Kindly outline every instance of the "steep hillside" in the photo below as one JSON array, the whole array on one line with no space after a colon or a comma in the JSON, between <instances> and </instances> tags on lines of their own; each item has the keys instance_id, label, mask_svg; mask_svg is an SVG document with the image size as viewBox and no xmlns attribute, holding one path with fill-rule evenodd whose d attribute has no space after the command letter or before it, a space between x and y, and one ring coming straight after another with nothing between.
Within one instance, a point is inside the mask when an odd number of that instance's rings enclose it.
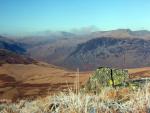
<instances>
[{"instance_id":1,"label":"steep hillside","mask_svg":"<svg viewBox=\"0 0 150 113\"><path fill-rule=\"evenodd\" d=\"M48 37L43 37L41 36L28 38L20 39L18 41L25 44L26 45L26 49L28 54L29 55L38 60L44 61L49 63L51 64L55 64L60 66L60 64L62 64L65 58L75 49L78 44L85 42L89 39L85 37L78 38L80 37L75 35L72 36L71 33L69 36L69 33L65 33L65 35L55 35L53 38L52 36Z\"/></svg>"},{"instance_id":2,"label":"steep hillside","mask_svg":"<svg viewBox=\"0 0 150 113\"><path fill-rule=\"evenodd\" d=\"M23 44L8 38L1 36L0 37L0 49L5 49L16 53L23 54L27 51L26 50L23 46Z\"/></svg>"},{"instance_id":3,"label":"steep hillside","mask_svg":"<svg viewBox=\"0 0 150 113\"><path fill-rule=\"evenodd\" d=\"M30 58L26 57L22 55L20 55L10 51L2 49L0 49L0 65L8 63L11 64L29 64L36 63L36 61Z\"/></svg>"},{"instance_id":4,"label":"steep hillside","mask_svg":"<svg viewBox=\"0 0 150 113\"><path fill-rule=\"evenodd\" d=\"M99 66L118 67L126 68L148 66L150 65L150 42L149 40L137 39L133 39L127 38L121 39L109 37L100 37L88 41L85 43L79 44L75 51L70 54L66 59L64 63L66 66L71 67L77 68L78 67L83 70L89 70L97 68Z\"/></svg>"}]
</instances>

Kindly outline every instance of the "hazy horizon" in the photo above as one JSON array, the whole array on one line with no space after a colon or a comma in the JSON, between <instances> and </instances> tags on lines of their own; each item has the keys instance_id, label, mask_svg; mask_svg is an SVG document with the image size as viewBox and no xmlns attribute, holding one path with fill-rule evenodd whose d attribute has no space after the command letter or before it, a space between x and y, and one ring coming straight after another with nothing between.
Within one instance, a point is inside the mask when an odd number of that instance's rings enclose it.
<instances>
[{"instance_id":1,"label":"hazy horizon","mask_svg":"<svg viewBox=\"0 0 150 113\"><path fill-rule=\"evenodd\" d=\"M150 30L146 29L135 29L125 28L109 29L108 30L100 29L96 27L83 27L81 28L76 29L78 28L76 28L68 30L55 30L57 31L52 30L38 31L31 32L27 32L13 33L15 34L11 33L0 33L0 36L4 36L12 38L14 37L15 38L22 38L36 36L46 36L55 35L59 35L59 34L64 32L69 33L71 33L77 35L85 35L90 34L94 32L105 32L110 31L125 30L129 30L133 32L136 31L146 31L150 32Z\"/></svg>"},{"instance_id":2,"label":"hazy horizon","mask_svg":"<svg viewBox=\"0 0 150 113\"><path fill-rule=\"evenodd\" d=\"M113 1L107 0L100 0L102 1L96 0L93 1L89 0L81 0L83 1L78 0L74 1L66 0L57 1L59 0L37 0L32 0L28 1L24 0L8 0L2 1L0 1L0 12L1 16L0 27L0 34L15 35L27 35L31 33L45 31L69 31L75 29L89 28L90 29L107 30L120 29L118 28L137 30L143 29L150 30L149 19L150 19L150 15L148 12L150 9L150 1L146 0L139 1L135 0L131 1L132 0L123 0L119 1L117 0Z\"/></svg>"}]
</instances>

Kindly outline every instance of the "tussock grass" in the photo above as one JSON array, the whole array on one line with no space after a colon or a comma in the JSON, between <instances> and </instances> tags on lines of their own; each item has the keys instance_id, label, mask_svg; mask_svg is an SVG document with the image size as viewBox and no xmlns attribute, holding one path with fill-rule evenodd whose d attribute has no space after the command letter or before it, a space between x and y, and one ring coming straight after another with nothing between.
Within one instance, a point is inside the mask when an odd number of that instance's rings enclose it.
<instances>
[{"instance_id":1,"label":"tussock grass","mask_svg":"<svg viewBox=\"0 0 150 113\"><path fill-rule=\"evenodd\" d=\"M83 90L76 93L69 89L67 93L61 92L59 94L45 97L46 98L39 98L35 100L29 101L31 100L21 100L19 103L3 104L0 105L0 113L150 113L150 83L146 83L143 87L135 90L133 90L127 87L128 88L119 88L115 89L110 87L106 87L98 94L87 93L83 91Z\"/></svg>"}]
</instances>

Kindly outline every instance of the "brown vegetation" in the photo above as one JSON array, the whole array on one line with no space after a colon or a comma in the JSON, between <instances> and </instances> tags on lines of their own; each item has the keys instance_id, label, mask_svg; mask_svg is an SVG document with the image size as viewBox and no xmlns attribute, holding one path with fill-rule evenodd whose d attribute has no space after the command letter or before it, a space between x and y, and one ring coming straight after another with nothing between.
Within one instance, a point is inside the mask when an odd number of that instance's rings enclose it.
<instances>
[{"instance_id":1,"label":"brown vegetation","mask_svg":"<svg viewBox=\"0 0 150 113\"><path fill-rule=\"evenodd\" d=\"M21 64L4 64L1 66L0 67L0 99L11 99L15 100L19 98L30 97L43 96L49 94L55 93L59 91L62 91L66 89L70 88L74 89L74 85L76 80L76 77L77 73L75 72L69 71L55 66L42 63L38 63L40 64L31 64L27 65ZM88 79L90 75L90 72L83 72L79 73L80 77L80 85L83 85Z\"/></svg>"},{"instance_id":2,"label":"brown vegetation","mask_svg":"<svg viewBox=\"0 0 150 113\"><path fill-rule=\"evenodd\" d=\"M77 77L78 73L76 72L66 70L62 68L44 63L39 63L37 64L31 64L27 65L21 64L4 64L1 66L0 67L0 99L8 99L15 100L21 98L27 97L31 97L44 96L48 94L52 94L56 93L60 91L64 91L68 90L68 88L74 89L76 88L75 85L77 82ZM130 78L132 79L135 78L144 77L148 77L150 74L150 68L148 67L144 67L146 68L129 69ZM80 72L79 75L79 85L82 86L84 85L89 78L91 76L92 72Z\"/></svg>"}]
</instances>

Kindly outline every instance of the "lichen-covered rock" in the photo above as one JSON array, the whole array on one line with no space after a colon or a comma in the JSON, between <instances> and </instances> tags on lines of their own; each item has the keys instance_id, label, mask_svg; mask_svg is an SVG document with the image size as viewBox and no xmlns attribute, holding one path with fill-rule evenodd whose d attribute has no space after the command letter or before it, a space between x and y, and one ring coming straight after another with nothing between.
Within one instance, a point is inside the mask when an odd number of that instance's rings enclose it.
<instances>
[{"instance_id":1,"label":"lichen-covered rock","mask_svg":"<svg viewBox=\"0 0 150 113\"><path fill-rule=\"evenodd\" d=\"M92 90L100 91L100 89L104 87L109 86L115 87L115 86L124 84L125 82L128 78L128 72L127 70L119 69L111 68L101 67L97 69L94 73L89 79L86 85L86 89L91 91Z\"/></svg>"}]
</instances>

